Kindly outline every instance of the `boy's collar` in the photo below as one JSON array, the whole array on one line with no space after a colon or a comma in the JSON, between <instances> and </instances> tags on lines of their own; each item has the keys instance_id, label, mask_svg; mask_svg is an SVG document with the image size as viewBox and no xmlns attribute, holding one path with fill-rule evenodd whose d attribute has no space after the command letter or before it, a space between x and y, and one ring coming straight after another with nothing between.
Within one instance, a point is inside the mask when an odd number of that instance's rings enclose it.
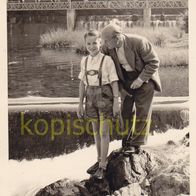
<instances>
[{"instance_id":1,"label":"boy's collar","mask_svg":"<svg viewBox=\"0 0 196 196\"><path fill-rule=\"evenodd\" d=\"M92 56L89 54L90 57L93 58L99 55L100 54L100 50L95 56Z\"/></svg>"}]
</instances>

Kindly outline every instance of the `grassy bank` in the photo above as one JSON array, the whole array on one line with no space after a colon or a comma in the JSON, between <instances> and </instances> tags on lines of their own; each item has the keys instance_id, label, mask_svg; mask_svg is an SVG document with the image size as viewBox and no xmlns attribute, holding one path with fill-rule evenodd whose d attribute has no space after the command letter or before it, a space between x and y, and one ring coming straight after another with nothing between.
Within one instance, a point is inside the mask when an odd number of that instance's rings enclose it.
<instances>
[{"instance_id":1,"label":"grassy bank","mask_svg":"<svg viewBox=\"0 0 196 196\"><path fill-rule=\"evenodd\" d=\"M176 28L154 28L156 29L150 28L148 29L140 27L135 28L128 28L124 29L124 33L131 33L140 35L144 36L151 41L151 42L155 47L161 61L161 66L188 66L188 35L182 33L180 29ZM69 32L64 29L57 28L59 29L53 29L46 33L40 36L40 46L50 48L74 47L78 53L86 53L86 49L85 49L83 36L86 31L77 31Z\"/></svg>"},{"instance_id":2,"label":"grassy bank","mask_svg":"<svg viewBox=\"0 0 196 196\"><path fill-rule=\"evenodd\" d=\"M46 33L41 35L40 38L40 44L42 47L51 48L55 49L56 48L73 47L82 51L85 51L84 43L83 39L84 31L76 31L70 32L65 29L58 28L56 29L52 29L50 30Z\"/></svg>"},{"instance_id":3,"label":"grassy bank","mask_svg":"<svg viewBox=\"0 0 196 196\"><path fill-rule=\"evenodd\" d=\"M161 93L157 93L156 96L173 96L171 97L180 96L188 96L189 94L189 70L184 66L176 66L174 67L168 66L166 67L161 67L159 72L160 74L161 81L162 87L162 91Z\"/></svg>"}]
</instances>

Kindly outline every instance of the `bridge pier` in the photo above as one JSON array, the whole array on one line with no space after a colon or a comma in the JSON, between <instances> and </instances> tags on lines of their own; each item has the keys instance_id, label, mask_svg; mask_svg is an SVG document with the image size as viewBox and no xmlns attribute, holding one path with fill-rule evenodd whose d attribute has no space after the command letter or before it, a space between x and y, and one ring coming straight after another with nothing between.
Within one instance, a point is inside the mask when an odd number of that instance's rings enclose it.
<instances>
[{"instance_id":1,"label":"bridge pier","mask_svg":"<svg viewBox=\"0 0 196 196\"><path fill-rule=\"evenodd\" d=\"M67 10L67 30L69 31L73 31L75 27L76 15L76 10L72 9L68 9L70 10Z\"/></svg>"},{"instance_id":2,"label":"bridge pier","mask_svg":"<svg viewBox=\"0 0 196 196\"><path fill-rule=\"evenodd\" d=\"M9 23L8 21L9 27L9 31L10 35L13 35L13 24L17 23L16 22L16 17L11 17Z\"/></svg>"},{"instance_id":3,"label":"bridge pier","mask_svg":"<svg viewBox=\"0 0 196 196\"><path fill-rule=\"evenodd\" d=\"M143 10L143 16L144 26L146 27L150 27L151 19L151 8L149 0L147 0L145 1L146 5L145 3L145 8Z\"/></svg>"},{"instance_id":4,"label":"bridge pier","mask_svg":"<svg viewBox=\"0 0 196 196\"><path fill-rule=\"evenodd\" d=\"M144 8L143 12L143 16L144 26L146 27L150 27L151 19L151 8L147 7L148 8Z\"/></svg>"}]
</instances>

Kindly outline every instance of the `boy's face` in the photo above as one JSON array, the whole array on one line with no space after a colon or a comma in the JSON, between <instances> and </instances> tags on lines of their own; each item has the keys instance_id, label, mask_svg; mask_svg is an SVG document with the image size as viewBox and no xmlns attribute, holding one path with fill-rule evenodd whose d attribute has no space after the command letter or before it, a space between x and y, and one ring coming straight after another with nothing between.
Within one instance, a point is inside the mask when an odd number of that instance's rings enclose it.
<instances>
[{"instance_id":1,"label":"boy's face","mask_svg":"<svg viewBox=\"0 0 196 196\"><path fill-rule=\"evenodd\" d=\"M85 41L86 47L91 56L95 56L100 50L101 42L101 38L97 38L96 36L87 36Z\"/></svg>"}]
</instances>

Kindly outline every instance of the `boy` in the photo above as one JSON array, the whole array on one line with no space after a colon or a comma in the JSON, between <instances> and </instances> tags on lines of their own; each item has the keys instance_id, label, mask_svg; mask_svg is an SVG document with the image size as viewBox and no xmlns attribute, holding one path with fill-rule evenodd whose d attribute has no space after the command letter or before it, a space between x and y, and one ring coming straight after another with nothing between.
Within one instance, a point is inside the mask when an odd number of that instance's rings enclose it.
<instances>
[{"instance_id":1,"label":"boy","mask_svg":"<svg viewBox=\"0 0 196 196\"><path fill-rule=\"evenodd\" d=\"M84 37L86 48L89 53L89 55L81 60L81 69L80 73L78 77L80 79L79 90L79 95L80 101L77 114L79 118L84 117L84 112L83 103L84 97L86 97L85 108L85 113L88 118L95 119L92 123L93 131L98 155L97 159L98 159L97 163L87 170L88 173L90 173L94 170L93 176L99 179L103 179L105 172L107 164L107 157L110 139L109 136L109 125L107 120L118 115L120 111L118 100L119 89L118 88L118 78L115 67L114 63L110 57L105 55L100 52L101 42L101 37L99 32L95 30L91 30L85 34Z\"/></svg>"}]
</instances>

